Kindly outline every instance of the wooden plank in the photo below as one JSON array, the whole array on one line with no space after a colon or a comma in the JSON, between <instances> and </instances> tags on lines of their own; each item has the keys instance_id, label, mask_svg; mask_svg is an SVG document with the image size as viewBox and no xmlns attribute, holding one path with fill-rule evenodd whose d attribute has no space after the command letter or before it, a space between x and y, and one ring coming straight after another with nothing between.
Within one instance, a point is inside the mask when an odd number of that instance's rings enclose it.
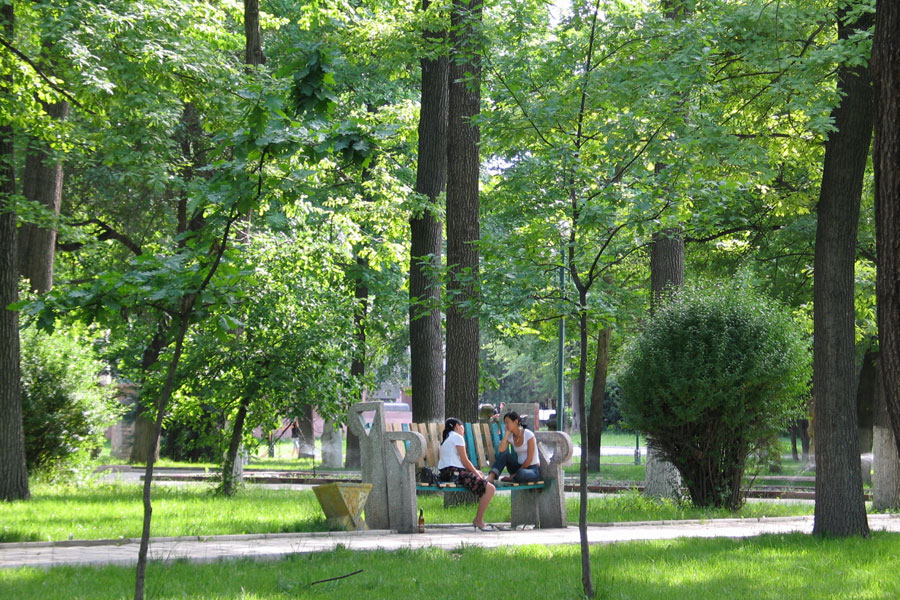
<instances>
[{"instance_id":1,"label":"wooden plank","mask_svg":"<svg viewBox=\"0 0 900 600\"><path fill-rule=\"evenodd\" d=\"M491 437L495 451L495 453L497 449L503 436L501 428L503 426L499 423L490 423Z\"/></svg>"},{"instance_id":2,"label":"wooden plank","mask_svg":"<svg viewBox=\"0 0 900 600\"><path fill-rule=\"evenodd\" d=\"M474 442L474 437L472 429L472 424L468 423L464 423L464 437L466 448L466 452L470 461L477 467L478 460Z\"/></svg>"},{"instance_id":3,"label":"wooden plank","mask_svg":"<svg viewBox=\"0 0 900 600\"><path fill-rule=\"evenodd\" d=\"M433 446L431 443L428 431L427 424L423 423L418 424L412 424L415 426L415 430L425 438L425 455L419 462L419 466L422 467L426 465L433 466L438 462L435 459Z\"/></svg>"},{"instance_id":4,"label":"wooden plank","mask_svg":"<svg viewBox=\"0 0 900 600\"><path fill-rule=\"evenodd\" d=\"M471 428L477 457L473 462L478 469L484 469L487 462L483 439L483 431L480 423L473 423Z\"/></svg>"},{"instance_id":5,"label":"wooden plank","mask_svg":"<svg viewBox=\"0 0 900 600\"><path fill-rule=\"evenodd\" d=\"M485 442L486 450L486 456L488 460L488 468L493 465L496 458L495 446L493 442L493 437L491 433L491 427L489 423L482 423L480 426Z\"/></svg>"},{"instance_id":6,"label":"wooden plank","mask_svg":"<svg viewBox=\"0 0 900 600\"><path fill-rule=\"evenodd\" d=\"M429 466L437 467L440 457L440 445L442 441L440 437L442 429L440 425L436 423L428 423L427 425L430 441L432 447L433 461Z\"/></svg>"}]
</instances>

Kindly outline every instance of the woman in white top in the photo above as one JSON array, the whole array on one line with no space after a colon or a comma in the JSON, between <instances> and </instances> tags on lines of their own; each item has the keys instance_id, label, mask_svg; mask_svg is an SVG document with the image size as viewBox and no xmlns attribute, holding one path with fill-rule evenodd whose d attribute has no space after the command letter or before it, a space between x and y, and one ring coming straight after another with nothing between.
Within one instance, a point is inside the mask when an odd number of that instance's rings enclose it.
<instances>
[{"instance_id":1,"label":"woman in white top","mask_svg":"<svg viewBox=\"0 0 900 600\"><path fill-rule=\"evenodd\" d=\"M540 463L534 434L523 425L521 417L515 412L508 412L504 417L506 432L498 447L498 454L488 476L487 481L493 483L506 468L511 476L503 477L501 481L510 481L518 483L524 483L538 481L540 477Z\"/></svg>"},{"instance_id":2,"label":"woman in white top","mask_svg":"<svg viewBox=\"0 0 900 600\"><path fill-rule=\"evenodd\" d=\"M445 423L438 467L441 481L453 481L470 490L479 498L478 508L473 524L477 530L485 531L493 529L491 525L486 525L483 519L485 512L495 493L495 486L486 480L485 475L474 466L468 458L465 447L464 428L462 422L454 418L448 418Z\"/></svg>"}]
</instances>

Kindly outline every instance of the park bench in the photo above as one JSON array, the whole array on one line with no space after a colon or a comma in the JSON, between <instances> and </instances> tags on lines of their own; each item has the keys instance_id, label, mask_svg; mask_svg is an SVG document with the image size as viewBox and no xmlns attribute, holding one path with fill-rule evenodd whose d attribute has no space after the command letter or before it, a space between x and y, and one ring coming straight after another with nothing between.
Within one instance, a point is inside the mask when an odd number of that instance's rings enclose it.
<instances>
[{"instance_id":1,"label":"park bench","mask_svg":"<svg viewBox=\"0 0 900 600\"><path fill-rule=\"evenodd\" d=\"M505 433L504 426L496 422L480 423L463 423L467 456L476 468L486 472L493 465L499 445ZM443 423L386 423L386 431L412 431L420 433L425 439L425 452L416 464L417 469L428 467L436 469L438 464L443 434ZM441 483L434 485L417 483L416 488L417 492L427 491L446 492L466 492L468 488L452 483ZM519 487L531 489L546 488L547 484L542 480L528 483L503 482L498 480L494 482L498 491L509 491ZM406 442L396 441L393 444L406 444Z\"/></svg>"},{"instance_id":2,"label":"park bench","mask_svg":"<svg viewBox=\"0 0 900 600\"><path fill-rule=\"evenodd\" d=\"M359 439L363 482L373 484L365 509L367 525L375 529L392 529L404 533L411 533L417 529L416 491L459 492L466 488L451 486L424 486L416 484L416 469L421 465L436 465L443 426L433 423L386 426L382 402L363 402L351 406L347 425ZM527 525L543 528L562 528L567 526L562 465L572 457L572 442L566 433L537 431L535 437L541 468L540 484L527 485L501 485L497 490L511 492L511 522L512 526ZM479 468L488 468L501 438L499 429L491 430L490 424L468 424L466 436L469 456L476 459Z\"/></svg>"}]
</instances>

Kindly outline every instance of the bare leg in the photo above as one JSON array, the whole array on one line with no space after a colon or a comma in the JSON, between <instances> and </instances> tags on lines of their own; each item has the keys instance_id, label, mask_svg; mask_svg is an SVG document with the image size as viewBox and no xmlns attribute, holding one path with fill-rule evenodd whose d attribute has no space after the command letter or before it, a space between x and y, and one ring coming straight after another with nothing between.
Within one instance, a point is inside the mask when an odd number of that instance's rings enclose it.
<instances>
[{"instance_id":1,"label":"bare leg","mask_svg":"<svg viewBox=\"0 0 900 600\"><path fill-rule=\"evenodd\" d=\"M487 483L486 486L485 492L482 496L479 501L477 513L474 522L475 525L479 527L484 527L485 525L483 518L487 508L491 501L495 493L496 489L492 483Z\"/></svg>"}]
</instances>

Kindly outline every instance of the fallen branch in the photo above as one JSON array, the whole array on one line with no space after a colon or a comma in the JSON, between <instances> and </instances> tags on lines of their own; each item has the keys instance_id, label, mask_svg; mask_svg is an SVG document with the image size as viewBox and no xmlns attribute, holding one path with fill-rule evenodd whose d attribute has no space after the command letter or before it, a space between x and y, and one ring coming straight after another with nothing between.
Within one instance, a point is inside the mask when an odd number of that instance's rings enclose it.
<instances>
[{"instance_id":1,"label":"fallen branch","mask_svg":"<svg viewBox=\"0 0 900 600\"><path fill-rule=\"evenodd\" d=\"M316 581L310 584L310 586L315 585L321 583L337 580L349 577L363 572L363 570L361 569L354 572L349 573L344 575Z\"/></svg>"}]
</instances>

